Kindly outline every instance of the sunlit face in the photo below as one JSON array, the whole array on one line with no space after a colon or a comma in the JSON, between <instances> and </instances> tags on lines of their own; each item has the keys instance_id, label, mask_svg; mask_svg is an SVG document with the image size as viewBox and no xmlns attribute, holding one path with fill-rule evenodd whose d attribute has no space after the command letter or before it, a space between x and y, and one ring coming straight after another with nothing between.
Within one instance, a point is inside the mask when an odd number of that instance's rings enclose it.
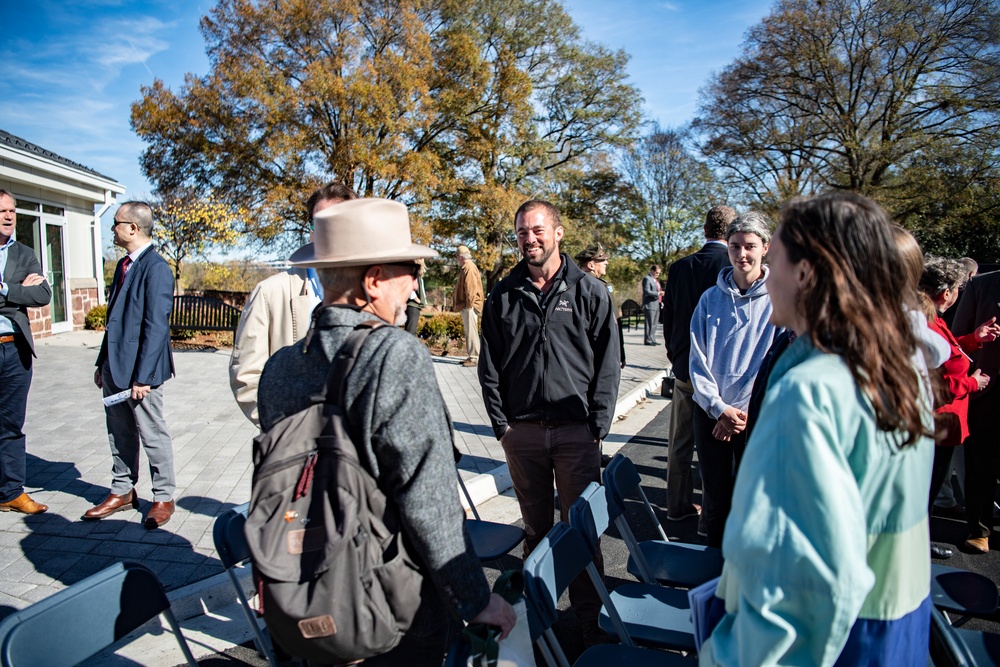
<instances>
[{"instance_id":1,"label":"sunlit face","mask_svg":"<svg viewBox=\"0 0 1000 667\"><path fill-rule=\"evenodd\" d=\"M773 238L768 255L769 276L766 284L772 307L770 322L776 326L789 328L801 335L806 332L799 306L799 294L806 277L811 268L805 259L795 263L790 260L779 230Z\"/></svg>"},{"instance_id":2,"label":"sunlit face","mask_svg":"<svg viewBox=\"0 0 1000 667\"><path fill-rule=\"evenodd\" d=\"M112 240L114 245L127 249L130 237L129 233L133 223L130 218L131 209L125 206L121 206L117 211L112 221Z\"/></svg>"},{"instance_id":3,"label":"sunlit face","mask_svg":"<svg viewBox=\"0 0 1000 667\"><path fill-rule=\"evenodd\" d=\"M738 283L740 276L747 283L751 283L760 278L762 274L762 261L769 248L769 244L763 242L760 236L754 233L738 232L731 235L728 240L728 249L730 261L737 275Z\"/></svg>"},{"instance_id":4,"label":"sunlit face","mask_svg":"<svg viewBox=\"0 0 1000 667\"><path fill-rule=\"evenodd\" d=\"M608 267L608 260L605 259L600 261L591 260L588 264L590 271L594 276L600 279L606 275Z\"/></svg>"},{"instance_id":5,"label":"sunlit face","mask_svg":"<svg viewBox=\"0 0 1000 667\"><path fill-rule=\"evenodd\" d=\"M15 202L13 198L3 194L0 198L0 245L7 243L14 233L16 221Z\"/></svg>"},{"instance_id":6,"label":"sunlit face","mask_svg":"<svg viewBox=\"0 0 1000 667\"><path fill-rule=\"evenodd\" d=\"M515 226L518 246L528 264L537 267L543 267L558 251L560 241L563 235L563 228L555 226L544 209L539 208L530 210L518 216Z\"/></svg>"}]
</instances>

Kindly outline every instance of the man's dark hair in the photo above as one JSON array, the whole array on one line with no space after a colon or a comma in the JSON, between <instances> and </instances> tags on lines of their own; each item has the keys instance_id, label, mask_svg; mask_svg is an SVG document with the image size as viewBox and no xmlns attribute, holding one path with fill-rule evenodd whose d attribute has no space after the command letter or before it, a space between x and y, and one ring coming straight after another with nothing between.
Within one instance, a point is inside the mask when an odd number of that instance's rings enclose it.
<instances>
[{"instance_id":1,"label":"man's dark hair","mask_svg":"<svg viewBox=\"0 0 1000 667\"><path fill-rule=\"evenodd\" d=\"M548 219L553 223L553 228L557 228L562 226L559 210L552 203L542 200L530 200L523 203L517 210L514 217L514 223L516 228L518 218L523 215L536 209L542 209L546 212Z\"/></svg>"},{"instance_id":2,"label":"man's dark hair","mask_svg":"<svg viewBox=\"0 0 1000 667\"><path fill-rule=\"evenodd\" d=\"M650 273L653 273L658 271L662 269L661 268L659 264L652 264L650 269Z\"/></svg>"},{"instance_id":3,"label":"man's dark hair","mask_svg":"<svg viewBox=\"0 0 1000 667\"><path fill-rule=\"evenodd\" d=\"M318 189L310 195L306 203L306 223L310 222L313 216L314 207L321 201L332 200L344 201L358 199L358 195L351 188L344 184L339 182L331 182Z\"/></svg>"},{"instance_id":4,"label":"man's dark hair","mask_svg":"<svg viewBox=\"0 0 1000 667\"><path fill-rule=\"evenodd\" d=\"M136 225L146 238L152 238L153 227L154 227L152 206L148 202L135 200L136 201L128 201L121 204L119 210L124 210L130 222Z\"/></svg>"},{"instance_id":5,"label":"man's dark hair","mask_svg":"<svg viewBox=\"0 0 1000 667\"><path fill-rule=\"evenodd\" d=\"M720 240L725 238L727 229L730 224L735 221L737 215L734 209L728 206L720 205L711 208L707 213L704 228L705 239Z\"/></svg>"}]
</instances>

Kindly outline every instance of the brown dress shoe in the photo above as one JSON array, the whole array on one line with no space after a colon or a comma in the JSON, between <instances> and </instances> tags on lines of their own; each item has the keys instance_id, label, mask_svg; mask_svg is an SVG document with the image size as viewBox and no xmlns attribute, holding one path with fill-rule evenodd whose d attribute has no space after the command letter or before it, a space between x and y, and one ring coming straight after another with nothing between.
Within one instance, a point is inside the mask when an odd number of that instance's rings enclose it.
<instances>
[{"instance_id":1,"label":"brown dress shoe","mask_svg":"<svg viewBox=\"0 0 1000 667\"><path fill-rule=\"evenodd\" d=\"M122 495L110 494L100 503L89 510L82 516L82 520L97 520L105 518L119 511L126 510L130 504L133 509L139 509L139 500L134 488L129 493Z\"/></svg>"},{"instance_id":2,"label":"brown dress shoe","mask_svg":"<svg viewBox=\"0 0 1000 667\"><path fill-rule=\"evenodd\" d=\"M47 511L48 506L36 502L29 497L26 493L22 492L18 497L11 501L0 503L0 511L12 511L30 515L40 514Z\"/></svg>"},{"instance_id":3,"label":"brown dress shoe","mask_svg":"<svg viewBox=\"0 0 1000 667\"><path fill-rule=\"evenodd\" d=\"M148 529L155 529L167 523L175 511L175 504L172 500L165 502L154 502L144 522L144 526Z\"/></svg>"},{"instance_id":4,"label":"brown dress shoe","mask_svg":"<svg viewBox=\"0 0 1000 667\"><path fill-rule=\"evenodd\" d=\"M989 542L987 537L970 537L963 543L969 553L986 554L989 552Z\"/></svg>"}]
</instances>

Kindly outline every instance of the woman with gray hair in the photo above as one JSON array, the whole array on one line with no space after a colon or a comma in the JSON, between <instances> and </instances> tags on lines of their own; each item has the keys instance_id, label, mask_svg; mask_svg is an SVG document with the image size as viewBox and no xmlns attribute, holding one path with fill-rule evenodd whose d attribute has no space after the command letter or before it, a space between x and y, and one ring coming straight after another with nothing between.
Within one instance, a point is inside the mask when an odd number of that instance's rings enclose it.
<instances>
[{"instance_id":1,"label":"woman with gray hair","mask_svg":"<svg viewBox=\"0 0 1000 667\"><path fill-rule=\"evenodd\" d=\"M991 379L978 368L970 374L971 363L968 354L995 340L1000 332L994 318L982 324L971 333L956 339L941 316L957 301L959 291L966 282L968 270L961 261L937 257L927 257L919 287L933 305L934 312L929 324L930 328L946 340L950 348L950 356L940 368L950 401L936 407L936 420L944 429L943 438L936 443L930 490L931 507L950 469L954 448L962 444L969 434L968 411L970 395L986 388ZM987 540L970 535L964 546L973 553L986 553L988 549ZM942 548L935 550L932 544L932 554L937 557L946 557Z\"/></svg>"},{"instance_id":2,"label":"woman with gray hair","mask_svg":"<svg viewBox=\"0 0 1000 667\"><path fill-rule=\"evenodd\" d=\"M764 214L752 210L740 216L728 227L726 235L731 267L720 271L716 285L702 295L691 321L690 372L694 398L693 431L700 464L704 491L704 522L708 546L721 547L726 519L729 514L736 472L745 446L747 410L755 377L776 333L774 325L770 324L771 304L766 285L768 270L763 264L771 239L770 222Z\"/></svg>"}]
</instances>

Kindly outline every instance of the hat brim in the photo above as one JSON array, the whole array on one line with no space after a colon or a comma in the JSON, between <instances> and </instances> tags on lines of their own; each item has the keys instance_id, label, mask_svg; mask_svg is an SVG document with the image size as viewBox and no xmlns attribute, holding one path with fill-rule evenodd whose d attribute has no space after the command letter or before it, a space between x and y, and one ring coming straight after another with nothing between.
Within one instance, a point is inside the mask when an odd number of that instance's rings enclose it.
<instances>
[{"instance_id":1,"label":"hat brim","mask_svg":"<svg viewBox=\"0 0 1000 667\"><path fill-rule=\"evenodd\" d=\"M315 253L315 245L310 243L296 250L289 258L289 263L294 266L310 268L324 268L362 266L391 263L412 262L418 259L427 259L438 257L439 253L431 248L417 244L412 244L408 247L395 249L379 254L359 255L330 258L316 258Z\"/></svg>"}]
</instances>

